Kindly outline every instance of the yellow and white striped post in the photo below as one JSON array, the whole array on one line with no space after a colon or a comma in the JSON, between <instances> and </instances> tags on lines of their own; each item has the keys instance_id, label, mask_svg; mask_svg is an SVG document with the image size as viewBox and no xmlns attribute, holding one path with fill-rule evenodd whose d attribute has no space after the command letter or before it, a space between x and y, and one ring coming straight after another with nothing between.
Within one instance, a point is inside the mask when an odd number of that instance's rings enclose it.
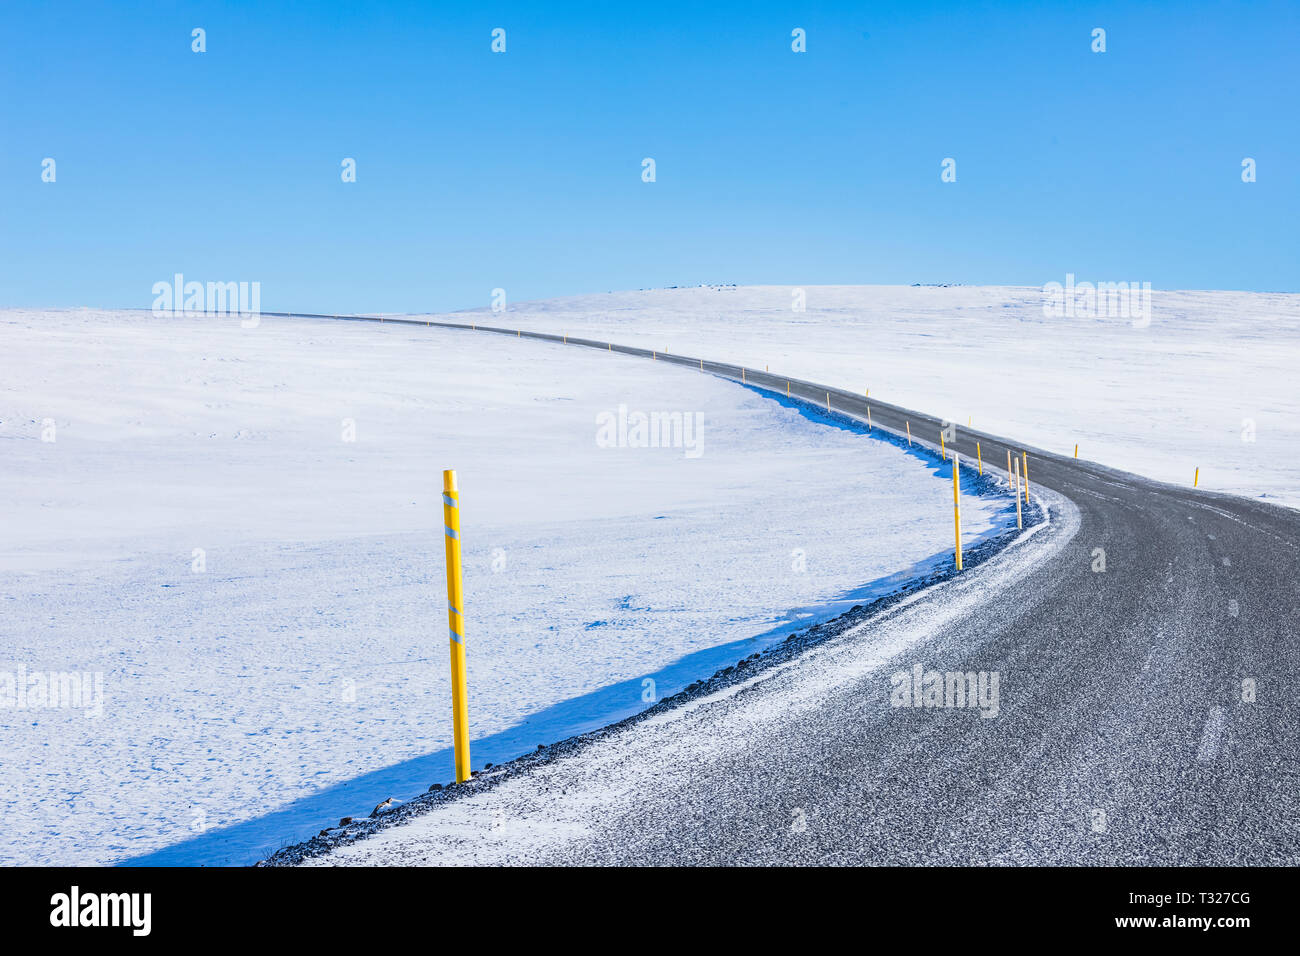
<instances>
[{"instance_id":1,"label":"yellow and white striped post","mask_svg":"<svg viewBox=\"0 0 1300 956\"><path fill-rule=\"evenodd\" d=\"M1020 492L1020 484L1019 461L1015 461L1014 484L1014 495L1016 503L1017 523L1018 530L1022 530L1022 516ZM1009 471L1009 482L1011 479L1011 474Z\"/></svg>"},{"instance_id":2,"label":"yellow and white striped post","mask_svg":"<svg viewBox=\"0 0 1300 956\"><path fill-rule=\"evenodd\" d=\"M1029 486L1028 471L1027 452L1022 451L1023 465L1023 470L1022 468L1024 487L1024 502L1027 507L1029 503Z\"/></svg>"},{"instance_id":3,"label":"yellow and white striped post","mask_svg":"<svg viewBox=\"0 0 1300 956\"><path fill-rule=\"evenodd\" d=\"M452 688L454 757L456 781L460 783L470 779L471 770L467 710L467 700L463 581L462 574L458 492L457 476L454 470L444 470L444 487L443 496L447 581L449 636Z\"/></svg>"},{"instance_id":4,"label":"yellow and white striped post","mask_svg":"<svg viewBox=\"0 0 1300 956\"><path fill-rule=\"evenodd\" d=\"M961 571L963 567L961 536L959 484L959 456L955 451L952 461L954 513L955 541L955 554L956 570Z\"/></svg>"},{"instance_id":5,"label":"yellow and white striped post","mask_svg":"<svg viewBox=\"0 0 1300 956\"><path fill-rule=\"evenodd\" d=\"M981 477L982 475L982 454L979 441L977 441L977 452L978 472Z\"/></svg>"}]
</instances>

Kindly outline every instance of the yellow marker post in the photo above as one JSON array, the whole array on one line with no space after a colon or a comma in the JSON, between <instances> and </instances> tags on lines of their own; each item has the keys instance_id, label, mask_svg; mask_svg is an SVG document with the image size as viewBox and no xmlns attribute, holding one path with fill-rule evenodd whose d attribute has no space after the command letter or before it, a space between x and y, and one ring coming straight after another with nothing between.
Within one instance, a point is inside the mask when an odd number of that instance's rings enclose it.
<instances>
[{"instance_id":1,"label":"yellow marker post","mask_svg":"<svg viewBox=\"0 0 1300 956\"><path fill-rule=\"evenodd\" d=\"M787 383L787 397L790 397L790 384L788 380Z\"/></svg>"},{"instance_id":2,"label":"yellow marker post","mask_svg":"<svg viewBox=\"0 0 1300 956\"><path fill-rule=\"evenodd\" d=\"M827 391L826 396L827 406L828 412L831 411L831 405L829 393Z\"/></svg>"},{"instance_id":3,"label":"yellow marker post","mask_svg":"<svg viewBox=\"0 0 1300 956\"><path fill-rule=\"evenodd\" d=\"M961 537L959 493L959 456L955 451L952 464L955 538L955 554L956 570L961 571L963 567Z\"/></svg>"},{"instance_id":4,"label":"yellow marker post","mask_svg":"<svg viewBox=\"0 0 1300 956\"><path fill-rule=\"evenodd\" d=\"M910 431L910 421L907 421L906 423L909 448L912 444L912 441Z\"/></svg>"},{"instance_id":5,"label":"yellow marker post","mask_svg":"<svg viewBox=\"0 0 1300 956\"><path fill-rule=\"evenodd\" d=\"M1077 461L1078 457L1078 444L1076 443L1074 447L1074 457Z\"/></svg>"},{"instance_id":6,"label":"yellow marker post","mask_svg":"<svg viewBox=\"0 0 1300 956\"><path fill-rule=\"evenodd\" d=\"M745 371L744 367L742 367L742 382L746 382L746 378Z\"/></svg>"},{"instance_id":7,"label":"yellow marker post","mask_svg":"<svg viewBox=\"0 0 1300 956\"><path fill-rule=\"evenodd\" d=\"M869 388L868 388L864 390L864 396L865 398L869 398Z\"/></svg>"},{"instance_id":8,"label":"yellow marker post","mask_svg":"<svg viewBox=\"0 0 1300 956\"><path fill-rule=\"evenodd\" d=\"M703 366L702 357L699 361L700 369L702 371L704 371Z\"/></svg>"},{"instance_id":9,"label":"yellow marker post","mask_svg":"<svg viewBox=\"0 0 1300 956\"><path fill-rule=\"evenodd\" d=\"M1012 460L1010 451L1008 447L1007 452L1007 473L1009 486L1012 481ZM1016 493L1018 497L1018 483L1017 482L1016 489Z\"/></svg>"},{"instance_id":10,"label":"yellow marker post","mask_svg":"<svg viewBox=\"0 0 1300 956\"><path fill-rule=\"evenodd\" d=\"M982 475L982 454L979 441L977 441L977 452L978 472L981 477Z\"/></svg>"},{"instance_id":11,"label":"yellow marker post","mask_svg":"<svg viewBox=\"0 0 1300 956\"><path fill-rule=\"evenodd\" d=\"M1015 463L1014 480L1014 495L1016 503L1017 515L1017 526L1018 530L1022 529L1022 520L1021 501L1019 489L1020 485L1019 463L1018 459ZM1011 479L1011 472L1009 472L1009 483Z\"/></svg>"},{"instance_id":12,"label":"yellow marker post","mask_svg":"<svg viewBox=\"0 0 1300 956\"><path fill-rule=\"evenodd\" d=\"M567 345L567 334L564 334L563 339L565 344Z\"/></svg>"},{"instance_id":13,"label":"yellow marker post","mask_svg":"<svg viewBox=\"0 0 1300 956\"><path fill-rule=\"evenodd\" d=\"M1194 482L1194 488L1198 487L1199 481L1199 467L1197 467L1195 471Z\"/></svg>"},{"instance_id":14,"label":"yellow marker post","mask_svg":"<svg viewBox=\"0 0 1300 956\"><path fill-rule=\"evenodd\" d=\"M943 434L942 429L940 433L941 443L941 456L944 461L946 461L946 445Z\"/></svg>"},{"instance_id":15,"label":"yellow marker post","mask_svg":"<svg viewBox=\"0 0 1300 956\"><path fill-rule=\"evenodd\" d=\"M657 361L657 352L656 352L652 350L652 361Z\"/></svg>"},{"instance_id":16,"label":"yellow marker post","mask_svg":"<svg viewBox=\"0 0 1300 956\"><path fill-rule=\"evenodd\" d=\"M471 778L468 728L464 614L458 491L457 477L454 470L444 470L444 486L443 497L446 558L449 632L452 691L454 757L456 781L461 784Z\"/></svg>"},{"instance_id":17,"label":"yellow marker post","mask_svg":"<svg viewBox=\"0 0 1300 956\"><path fill-rule=\"evenodd\" d=\"M1030 502L1029 499L1029 486L1028 471L1027 452L1022 451L1023 464L1024 500L1026 508Z\"/></svg>"},{"instance_id":18,"label":"yellow marker post","mask_svg":"<svg viewBox=\"0 0 1300 956\"><path fill-rule=\"evenodd\" d=\"M867 410L867 418L868 430L870 431L872 427L871 414L870 408L868 405Z\"/></svg>"}]
</instances>

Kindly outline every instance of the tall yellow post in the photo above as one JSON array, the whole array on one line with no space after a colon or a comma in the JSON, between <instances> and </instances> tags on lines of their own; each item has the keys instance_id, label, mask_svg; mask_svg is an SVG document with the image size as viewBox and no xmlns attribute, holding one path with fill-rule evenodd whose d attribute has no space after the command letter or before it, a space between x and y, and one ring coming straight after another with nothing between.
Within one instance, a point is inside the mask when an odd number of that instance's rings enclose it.
<instances>
[{"instance_id":1,"label":"tall yellow post","mask_svg":"<svg viewBox=\"0 0 1300 956\"><path fill-rule=\"evenodd\" d=\"M831 411L831 405L829 393L827 391L826 396L828 412Z\"/></svg>"},{"instance_id":2,"label":"tall yellow post","mask_svg":"<svg viewBox=\"0 0 1300 956\"><path fill-rule=\"evenodd\" d=\"M744 367L742 367L742 382L746 382L746 378L745 371Z\"/></svg>"},{"instance_id":3,"label":"tall yellow post","mask_svg":"<svg viewBox=\"0 0 1300 956\"><path fill-rule=\"evenodd\" d=\"M1077 461L1078 457L1078 444L1076 443L1074 447L1074 457Z\"/></svg>"},{"instance_id":4,"label":"tall yellow post","mask_svg":"<svg viewBox=\"0 0 1300 956\"><path fill-rule=\"evenodd\" d=\"M1022 451L1023 465L1022 474L1023 472L1024 494L1024 501L1027 508L1029 502L1029 484L1028 473L1027 452Z\"/></svg>"},{"instance_id":5,"label":"tall yellow post","mask_svg":"<svg viewBox=\"0 0 1300 956\"><path fill-rule=\"evenodd\" d=\"M1016 503L1017 523L1018 530L1022 529L1022 516L1020 490L1020 482L1019 461L1015 461L1014 480L1014 495ZM1009 471L1009 481L1012 480L1011 475Z\"/></svg>"},{"instance_id":6,"label":"tall yellow post","mask_svg":"<svg viewBox=\"0 0 1300 956\"><path fill-rule=\"evenodd\" d=\"M703 366L702 357L699 361L700 369L702 371L704 371Z\"/></svg>"},{"instance_id":7,"label":"tall yellow post","mask_svg":"<svg viewBox=\"0 0 1300 956\"><path fill-rule=\"evenodd\" d=\"M907 428L907 432L909 447L911 447L912 443L910 431L910 421L907 421L906 424Z\"/></svg>"},{"instance_id":8,"label":"tall yellow post","mask_svg":"<svg viewBox=\"0 0 1300 956\"><path fill-rule=\"evenodd\" d=\"M955 552L956 570L961 571L963 566L962 553L959 494L959 456L955 451L952 463L955 539Z\"/></svg>"},{"instance_id":9,"label":"tall yellow post","mask_svg":"<svg viewBox=\"0 0 1300 956\"><path fill-rule=\"evenodd\" d=\"M787 383L787 397L790 397L790 384L788 380Z\"/></svg>"},{"instance_id":10,"label":"tall yellow post","mask_svg":"<svg viewBox=\"0 0 1300 956\"><path fill-rule=\"evenodd\" d=\"M1195 469L1194 484L1194 488L1198 487L1199 481L1199 466Z\"/></svg>"},{"instance_id":11,"label":"tall yellow post","mask_svg":"<svg viewBox=\"0 0 1300 956\"><path fill-rule=\"evenodd\" d=\"M941 441L941 456L944 461L946 461L946 445L943 434L942 429L940 433Z\"/></svg>"},{"instance_id":12,"label":"tall yellow post","mask_svg":"<svg viewBox=\"0 0 1300 956\"><path fill-rule=\"evenodd\" d=\"M981 477L982 475L982 454L979 441L977 441L977 452L978 472Z\"/></svg>"},{"instance_id":13,"label":"tall yellow post","mask_svg":"<svg viewBox=\"0 0 1300 956\"><path fill-rule=\"evenodd\" d=\"M868 430L870 431L872 427L871 414L869 405L867 409L868 423Z\"/></svg>"},{"instance_id":14,"label":"tall yellow post","mask_svg":"<svg viewBox=\"0 0 1300 956\"><path fill-rule=\"evenodd\" d=\"M1012 459L1010 451L1008 447L1007 452L1007 471L1009 486L1012 481ZM1016 484L1016 494L1019 495L1018 486L1018 481Z\"/></svg>"},{"instance_id":15,"label":"tall yellow post","mask_svg":"<svg viewBox=\"0 0 1300 956\"><path fill-rule=\"evenodd\" d=\"M449 631L452 690L454 756L456 780L460 783L470 779L471 770L468 728L464 613L457 475L454 470L445 470L443 498L446 557Z\"/></svg>"}]
</instances>

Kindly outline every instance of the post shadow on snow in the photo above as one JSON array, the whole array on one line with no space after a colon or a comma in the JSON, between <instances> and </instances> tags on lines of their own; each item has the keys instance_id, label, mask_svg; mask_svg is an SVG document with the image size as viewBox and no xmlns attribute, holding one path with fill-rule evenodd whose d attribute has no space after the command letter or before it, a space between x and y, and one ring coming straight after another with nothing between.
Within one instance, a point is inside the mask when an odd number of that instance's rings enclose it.
<instances>
[{"instance_id":1,"label":"post shadow on snow","mask_svg":"<svg viewBox=\"0 0 1300 956\"><path fill-rule=\"evenodd\" d=\"M689 654L656 671L551 705L507 729L470 743L475 766L499 765L530 754L546 746L612 725L654 707L660 701L709 682L736 662L778 647L795 633L864 609L885 596L898 594L909 585L946 576L953 557L948 548L899 571L851 589L816 607L789 610L787 619L764 633ZM203 833L119 863L125 866L248 865L265 858L284 846L307 840L323 828L333 827L342 817L366 818L374 806L389 797L404 803L424 794L432 783L446 784L454 779L453 750L448 748L385 767L324 789L254 819ZM846 416L820 411L806 402L754 388L757 393L794 409L813 422L867 435L866 426ZM868 434L926 461L935 475L950 479L952 468L934 453L875 428ZM1007 522L1013 524L1014 505L998 513L1001 522L969 542L969 549L993 552L995 540L1007 537ZM1006 495L1006 491L995 479L973 475L961 478L963 492ZM428 720L450 721L449 702L430 699Z\"/></svg>"}]
</instances>

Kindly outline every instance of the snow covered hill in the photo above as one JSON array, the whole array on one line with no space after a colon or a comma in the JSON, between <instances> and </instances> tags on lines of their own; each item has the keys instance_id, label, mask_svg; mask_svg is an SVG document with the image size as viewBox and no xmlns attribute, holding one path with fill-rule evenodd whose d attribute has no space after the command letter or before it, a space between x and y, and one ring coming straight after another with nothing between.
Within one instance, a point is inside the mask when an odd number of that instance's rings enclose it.
<instances>
[{"instance_id":1,"label":"snow covered hill","mask_svg":"<svg viewBox=\"0 0 1300 956\"><path fill-rule=\"evenodd\" d=\"M1149 315L1124 317L1115 299L1096 298L1097 311L1113 314L1085 316L1083 295L1072 315L1047 315L1043 290L1023 287L723 286L614 293L514 304L494 324L579 335L745 364L858 391L868 388L883 401L921 410L1069 456L1078 442L1080 457L1165 481L1191 485L1200 466L1200 487L1300 506L1300 387L1300 295L1204 291L1152 291ZM801 292L805 311L794 311Z\"/></svg>"},{"instance_id":2,"label":"snow covered hill","mask_svg":"<svg viewBox=\"0 0 1300 956\"><path fill-rule=\"evenodd\" d=\"M253 330L227 319L166 319L140 313L0 311L0 607L0 677L85 674L100 692L66 707L0 699L0 731L5 737L0 862L81 864L133 859L173 863L247 863L391 795L403 801L452 776L439 470L459 469L466 568L471 730L476 768L629 714L818 617L831 614L951 557L951 485L930 461L784 402L694 371L590 350L435 328L266 318ZM641 447L618 423L654 413L680 413L694 428L669 447ZM962 516L970 543L1013 523L1006 499L966 497ZM692 342L683 334L663 344L780 363L759 326L755 336ZM617 326L621 337L645 340L629 312ZM811 375L816 352L798 360Z\"/></svg>"}]
</instances>

